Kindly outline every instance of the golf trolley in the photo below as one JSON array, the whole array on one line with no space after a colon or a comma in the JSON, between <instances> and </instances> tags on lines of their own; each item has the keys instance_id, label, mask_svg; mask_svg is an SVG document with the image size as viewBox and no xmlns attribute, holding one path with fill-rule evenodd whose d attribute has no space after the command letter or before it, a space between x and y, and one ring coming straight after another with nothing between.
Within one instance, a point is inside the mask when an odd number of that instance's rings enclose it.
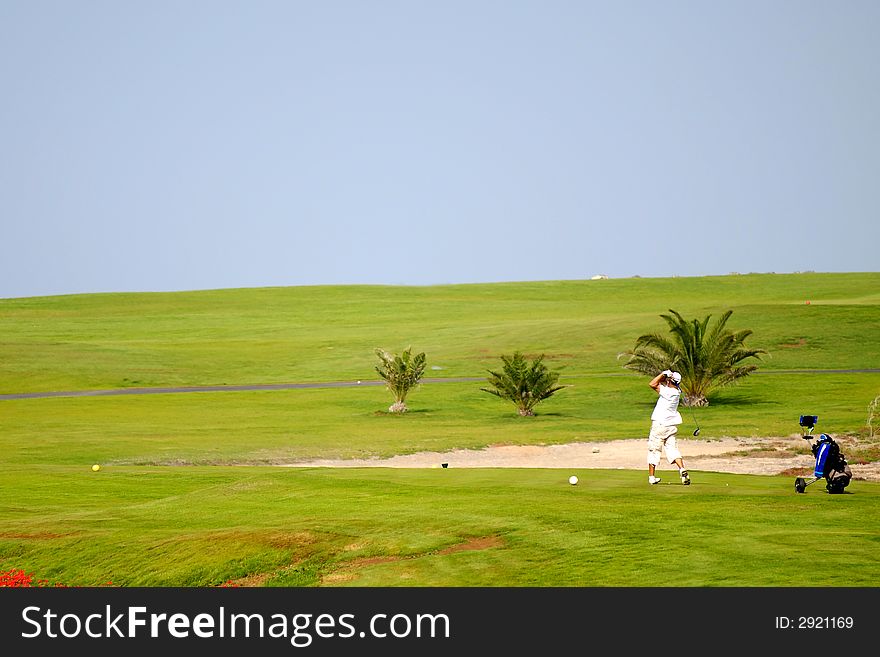
<instances>
[{"instance_id":1,"label":"golf trolley","mask_svg":"<svg viewBox=\"0 0 880 657\"><path fill-rule=\"evenodd\" d=\"M828 434L822 433L811 446L812 453L815 458L813 477L808 479L798 476L795 480L795 489L797 493L804 493L807 486L823 478L826 480L826 489L828 493L835 494L842 493L852 478L852 472L839 446ZM810 415L801 415L799 424L803 429L802 439L813 440L812 432L818 420L818 416Z\"/></svg>"}]
</instances>

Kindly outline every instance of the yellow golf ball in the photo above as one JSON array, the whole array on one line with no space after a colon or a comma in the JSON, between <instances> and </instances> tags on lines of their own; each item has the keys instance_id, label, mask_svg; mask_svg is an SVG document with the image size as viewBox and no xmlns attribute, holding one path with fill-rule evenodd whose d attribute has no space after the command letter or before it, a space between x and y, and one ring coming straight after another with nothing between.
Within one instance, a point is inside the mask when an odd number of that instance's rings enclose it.
<instances>
[{"instance_id":1,"label":"yellow golf ball","mask_svg":"<svg viewBox=\"0 0 880 657\"><path fill-rule=\"evenodd\" d=\"M101 466L97 464L96 464L92 466L92 471L96 472L100 470L101 468Z\"/></svg>"}]
</instances>

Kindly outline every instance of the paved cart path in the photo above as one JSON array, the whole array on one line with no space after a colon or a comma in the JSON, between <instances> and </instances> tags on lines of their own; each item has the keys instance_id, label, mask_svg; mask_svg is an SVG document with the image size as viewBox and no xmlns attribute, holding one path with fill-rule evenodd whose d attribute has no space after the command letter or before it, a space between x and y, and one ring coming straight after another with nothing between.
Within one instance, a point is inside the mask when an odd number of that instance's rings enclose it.
<instances>
[{"instance_id":1,"label":"paved cart path","mask_svg":"<svg viewBox=\"0 0 880 657\"><path fill-rule=\"evenodd\" d=\"M384 381L376 380L359 380L353 381L314 382L263 384L185 386L139 387L112 389L10 393L0 394L0 400L31 399L61 397L82 397L128 395L181 393L250 391L369 386L378 386L385 385ZM775 370L754 372L753 375L796 374L880 373L880 369L827 369L825 370ZM448 378L423 378L420 383L486 382L486 377L450 377ZM600 376L632 376L632 373L607 373Z\"/></svg>"},{"instance_id":2,"label":"paved cart path","mask_svg":"<svg viewBox=\"0 0 880 657\"><path fill-rule=\"evenodd\" d=\"M0 400L27 399L58 397L81 397L156 394L210 392L226 392L301 389L349 387L368 386L378 386L385 385L385 381L358 381L315 382L266 384L184 386L128 388L96 390L61 391L0 394ZM479 378L424 378L420 382L427 383L486 381L484 376Z\"/></svg>"}]
</instances>

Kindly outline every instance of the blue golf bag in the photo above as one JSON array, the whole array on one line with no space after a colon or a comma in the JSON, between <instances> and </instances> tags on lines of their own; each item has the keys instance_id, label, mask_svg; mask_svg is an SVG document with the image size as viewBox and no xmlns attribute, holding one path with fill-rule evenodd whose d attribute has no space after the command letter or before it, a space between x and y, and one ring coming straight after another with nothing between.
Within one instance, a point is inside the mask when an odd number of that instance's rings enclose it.
<instances>
[{"instance_id":1,"label":"blue golf bag","mask_svg":"<svg viewBox=\"0 0 880 657\"><path fill-rule=\"evenodd\" d=\"M807 486L821 479L825 479L828 493L835 494L842 493L849 484L852 478L852 473L845 457L841 451L839 445L830 435L822 433L810 447L815 460L813 477L808 480L799 476L795 481L795 488L797 493L804 493ZM801 426L807 427L803 436L804 439L812 439L812 429L818 420L817 416L801 416Z\"/></svg>"}]
</instances>

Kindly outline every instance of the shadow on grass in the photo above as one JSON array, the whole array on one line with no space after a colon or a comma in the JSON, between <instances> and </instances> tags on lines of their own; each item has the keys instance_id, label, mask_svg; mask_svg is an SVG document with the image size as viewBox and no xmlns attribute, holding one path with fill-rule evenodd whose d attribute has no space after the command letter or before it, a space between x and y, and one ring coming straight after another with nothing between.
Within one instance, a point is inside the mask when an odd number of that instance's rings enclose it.
<instances>
[{"instance_id":1,"label":"shadow on grass","mask_svg":"<svg viewBox=\"0 0 880 657\"><path fill-rule=\"evenodd\" d=\"M397 412L392 412L385 410L379 410L373 411L372 415L378 417L404 417L412 415L417 415L438 412L438 409L430 409L420 408L418 409L409 409L405 412L401 413Z\"/></svg>"},{"instance_id":2,"label":"shadow on grass","mask_svg":"<svg viewBox=\"0 0 880 657\"><path fill-rule=\"evenodd\" d=\"M760 396L753 394L728 394L721 396L710 398L709 407L727 407L731 408L744 407L782 407L783 403L777 400ZM699 410L700 407L685 407Z\"/></svg>"}]
</instances>

